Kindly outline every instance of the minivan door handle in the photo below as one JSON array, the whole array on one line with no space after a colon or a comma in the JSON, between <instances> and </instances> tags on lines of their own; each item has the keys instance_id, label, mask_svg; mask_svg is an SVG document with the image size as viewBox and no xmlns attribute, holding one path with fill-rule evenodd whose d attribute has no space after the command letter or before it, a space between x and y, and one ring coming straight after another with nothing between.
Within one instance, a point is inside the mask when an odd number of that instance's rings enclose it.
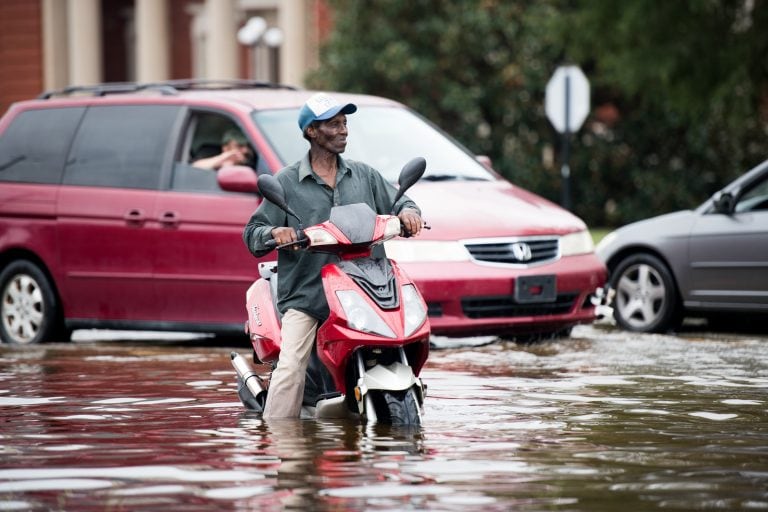
<instances>
[{"instance_id":1,"label":"minivan door handle","mask_svg":"<svg viewBox=\"0 0 768 512\"><path fill-rule=\"evenodd\" d=\"M146 219L144 214L142 210L138 209L133 209L125 213L123 217L127 224L134 224L138 225L143 224Z\"/></svg>"},{"instance_id":2,"label":"minivan door handle","mask_svg":"<svg viewBox=\"0 0 768 512\"><path fill-rule=\"evenodd\" d=\"M159 221L164 227L176 227L179 223L179 217L176 211L167 211L162 214Z\"/></svg>"}]
</instances>

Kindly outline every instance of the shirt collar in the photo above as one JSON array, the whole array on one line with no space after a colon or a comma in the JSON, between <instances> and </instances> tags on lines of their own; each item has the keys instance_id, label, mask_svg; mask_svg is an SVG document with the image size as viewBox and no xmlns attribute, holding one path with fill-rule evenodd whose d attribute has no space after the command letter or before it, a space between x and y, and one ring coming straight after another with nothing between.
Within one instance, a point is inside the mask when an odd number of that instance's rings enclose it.
<instances>
[{"instance_id":1,"label":"shirt collar","mask_svg":"<svg viewBox=\"0 0 768 512\"><path fill-rule=\"evenodd\" d=\"M299 167L298 173L299 181L302 181L313 174L312 171L310 162L309 151L304 156L300 162ZM351 173L351 167L347 163L341 156L342 155L337 155L337 159L338 171L340 171L340 174L347 174Z\"/></svg>"}]
</instances>

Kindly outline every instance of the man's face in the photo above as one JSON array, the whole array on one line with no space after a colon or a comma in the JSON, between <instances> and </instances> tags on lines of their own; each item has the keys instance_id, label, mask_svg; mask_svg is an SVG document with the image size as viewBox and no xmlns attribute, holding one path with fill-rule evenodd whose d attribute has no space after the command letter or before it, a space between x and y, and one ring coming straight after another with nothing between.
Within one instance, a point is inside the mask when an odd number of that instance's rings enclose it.
<instances>
[{"instance_id":1,"label":"man's face","mask_svg":"<svg viewBox=\"0 0 768 512\"><path fill-rule=\"evenodd\" d=\"M347 119L345 114L341 113L328 120L319 122L309 129L314 131L314 137L312 131L309 132L311 138L315 144L328 151L335 154L343 153L346 149L348 132L347 127Z\"/></svg>"}]
</instances>

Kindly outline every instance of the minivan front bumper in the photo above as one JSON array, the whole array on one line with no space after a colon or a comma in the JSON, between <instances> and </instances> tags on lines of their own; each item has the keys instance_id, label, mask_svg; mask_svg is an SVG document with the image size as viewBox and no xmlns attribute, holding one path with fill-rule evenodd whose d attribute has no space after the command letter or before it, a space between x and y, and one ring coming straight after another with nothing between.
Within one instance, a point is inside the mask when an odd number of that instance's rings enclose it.
<instances>
[{"instance_id":1,"label":"minivan front bumper","mask_svg":"<svg viewBox=\"0 0 768 512\"><path fill-rule=\"evenodd\" d=\"M526 268L509 265L487 265L471 261L435 262L404 262L399 265L414 281L428 304L432 333L445 336L464 336L545 333L552 333L580 324L593 322L596 318L595 293L606 283L607 271L602 262L593 253L561 258L555 262ZM540 301L535 299L521 301L516 289L516 282L520 277L535 281L538 277L554 279L555 294Z\"/></svg>"}]
</instances>

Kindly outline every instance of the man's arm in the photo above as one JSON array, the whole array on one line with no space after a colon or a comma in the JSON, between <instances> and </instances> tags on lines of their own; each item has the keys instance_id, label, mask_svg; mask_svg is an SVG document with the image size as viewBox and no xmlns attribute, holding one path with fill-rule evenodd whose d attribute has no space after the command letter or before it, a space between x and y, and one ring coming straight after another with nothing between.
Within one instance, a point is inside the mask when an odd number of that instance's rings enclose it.
<instances>
[{"instance_id":1,"label":"man's arm","mask_svg":"<svg viewBox=\"0 0 768 512\"><path fill-rule=\"evenodd\" d=\"M278 237L273 236L273 230L278 231L281 229L293 229L283 227L286 223L286 214L276 206L265 200L259 206L246 225L243 232L243 239L250 252L256 257L261 257L269 253L272 249L265 246L267 241L274 239L279 241Z\"/></svg>"},{"instance_id":2,"label":"man's arm","mask_svg":"<svg viewBox=\"0 0 768 512\"><path fill-rule=\"evenodd\" d=\"M204 169L217 170L222 167L228 165L240 165L246 163L246 159L240 150L231 149L214 156L197 160L192 163L193 166Z\"/></svg>"}]
</instances>

